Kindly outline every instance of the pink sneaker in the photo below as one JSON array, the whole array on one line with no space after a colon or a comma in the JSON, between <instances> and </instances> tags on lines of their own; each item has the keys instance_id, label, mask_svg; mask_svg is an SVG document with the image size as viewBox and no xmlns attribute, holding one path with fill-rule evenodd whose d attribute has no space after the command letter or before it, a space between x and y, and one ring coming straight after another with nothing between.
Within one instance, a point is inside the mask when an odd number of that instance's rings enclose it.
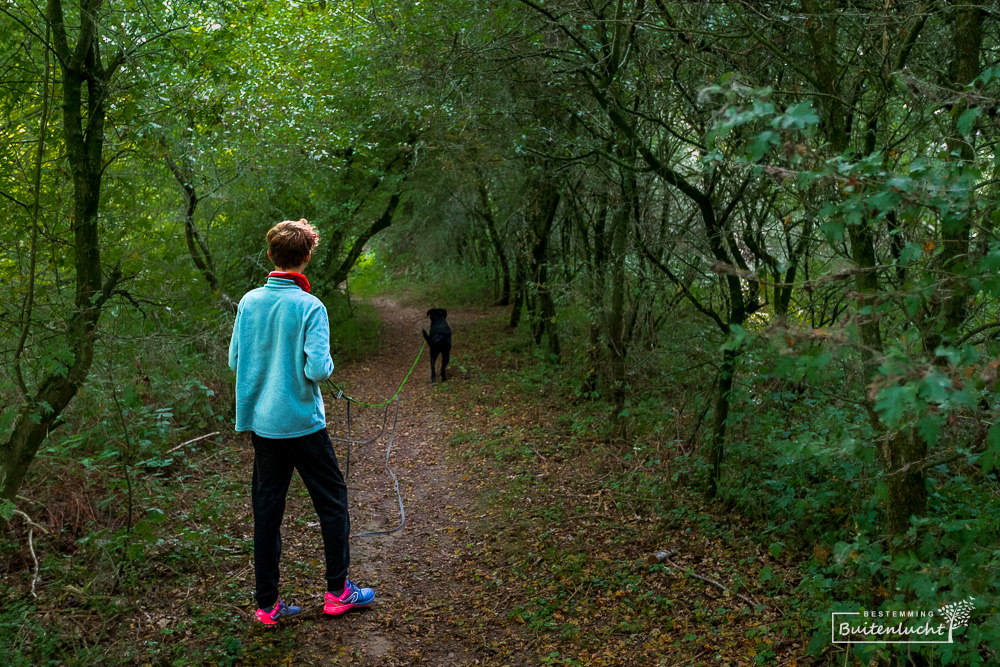
<instances>
[{"instance_id":1,"label":"pink sneaker","mask_svg":"<svg viewBox=\"0 0 1000 667\"><path fill-rule=\"evenodd\" d=\"M301 608L297 606L288 606L279 599L275 604L274 608L270 611L266 611L261 609L256 610L256 617L259 622L266 626L276 625L279 618L287 616L292 616L300 613Z\"/></svg>"},{"instance_id":2,"label":"pink sneaker","mask_svg":"<svg viewBox=\"0 0 1000 667\"><path fill-rule=\"evenodd\" d=\"M359 588L351 581L347 579L343 593L337 596L330 592L326 593L324 610L326 614L333 615L341 615L353 608L359 608L368 606L375 600L375 592L370 588Z\"/></svg>"}]
</instances>

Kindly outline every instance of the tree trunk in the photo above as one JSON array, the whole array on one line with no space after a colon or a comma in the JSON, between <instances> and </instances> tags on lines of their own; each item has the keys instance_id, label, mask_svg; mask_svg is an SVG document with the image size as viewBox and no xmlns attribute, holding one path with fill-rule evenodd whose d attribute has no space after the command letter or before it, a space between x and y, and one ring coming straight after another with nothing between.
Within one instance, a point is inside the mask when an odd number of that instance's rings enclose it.
<instances>
[{"instance_id":1,"label":"tree trunk","mask_svg":"<svg viewBox=\"0 0 1000 667\"><path fill-rule=\"evenodd\" d=\"M413 159L413 146L419 135L411 134L406 141L385 165L383 178L372 178L368 188L368 194L378 190L390 175L398 171L403 174L402 179L397 190L391 197L381 216L376 220L356 239L345 257L338 267L336 263L347 236L342 226L331 234L320 273L324 281L317 291L320 295L330 293L345 281L368 241L391 224L402 194L402 189L409 175L408 169ZM355 153L354 148L348 148L345 153L345 168L342 182L346 185L350 181ZM367 194L345 218L347 222L351 221L366 202Z\"/></svg>"},{"instance_id":2,"label":"tree trunk","mask_svg":"<svg viewBox=\"0 0 1000 667\"><path fill-rule=\"evenodd\" d=\"M523 266L523 261L518 254L515 260L515 275L513 287L512 305L513 305L509 321L509 328L516 328L519 324L525 299L525 278Z\"/></svg>"},{"instance_id":3,"label":"tree trunk","mask_svg":"<svg viewBox=\"0 0 1000 667\"><path fill-rule=\"evenodd\" d=\"M883 455L889 501L887 505L887 523L889 535L901 537L909 530L911 517L923 515L926 511L927 495L925 475L920 465L927 457L927 444L923 437L914 429L894 433L884 448Z\"/></svg>"},{"instance_id":4,"label":"tree trunk","mask_svg":"<svg viewBox=\"0 0 1000 667\"><path fill-rule=\"evenodd\" d=\"M625 286L626 282L625 259L626 245L628 233L628 223L635 193L635 178L627 173L623 185L622 200L618 209L612 218L611 241L611 281L612 285L611 306L608 318L608 337L611 366L612 423L624 442L626 436L625 420L621 416L625 407L626 363L625 304Z\"/></svg>"},{"instance_id":5,"label":"tree trunk","mask_svg":"<svg viewBox=\"0 0 1000 667\"><path fill-rule=\"evenodd\" d=\"M547 333L549 344L549 353L551 360L558 362L561 357L561 350L559 337L555 324L555 318L556 314L554 301L552 297L551 290L548 280L548 267L546 262L539 269L538 291L540 322L539 333L543 330ZM536 344L541 342L536 336Z\"/></svg>"},{"instance_id":6,"label":"tree trunk","mask_svg":"<svg viewBox=\"0 0 1000 667\"><path fill-rule=\"evenodd\" d=\"M589 318L588 335L589 344L588 355L591 364L585 383L586 390L593 392L597 389L598 371L603 357L601 347L602 335L605 328L604 315L605 290L604 281L604 268L609 251L605 231L608 210L606 190L604 202L598 211L594 226L593 241L593 251L589 253L590 257L588 276L589 289L593 315ZM589 245L589 239L585 228L583 231L583 242Z\"/></svg>"},{"instance_id":7,"label":"tree trunk","mask_svg":"<svg viewBox=\"0 0 1000 667\"><path fill-rule=\"evenodd\" d=\"M400 153L389 164L386 170L391 170L398 161L403 175L398 188L391 196L379 218L372 222L370 226L355 239L350 249L338 268L331 274L328 269L334 265L335 257L335 248L330 248L325 264L324 278L325 282L319 293L324 294L330 293L346 280L351 270L363 252L365 246L372 238L392 224L394 216L400 202L404 185L409 176L408 168L413 158L412 144L416 141L416 136L411 136L407 142L406 147L400 149ZM344 235L341 231L335 237L338 247L343 241Z\"/></svg>"},{"instance_id":8,"label":"tree trunk","mask_svg":"<svg viewBox=\"0 0 1000 667\"><path fill-rule=\"evenodd\" d=\"M714 409L713 428L707 447L708 460L711 466L711 473L708 485L708 498L716 497L721 476L721 467L724 454L724 449L731 393L736 362L738 357L738 351L734 349L725 349L723 353L722 365L720 370L718 387Z\"/></svg>"},{"instance_id":9,"label":"tree trunk","mask_svg":"<svg viewBox=\"0 0 1000 667\"><path fill-rule=\"evenodd\" d=\"M10 500L14 499L41 444L56 421L86 380L94 357L95 333L102 307L113 292L121 276L117 269L102 285L98 215L103 162L106 86L117 65L104 69L100 55L100 39L96 17L100 2L92 0L81 8L79 42L71 47L67 38L61 0L49 0L46 18L52 33L52 43L62 71L63 114L63 134L73 185L73 218L76 283L73 312L64 331L64 340L73 358L66 369L49 372L40 382L31 400L20 407L8 440L0 445L0 497ZM86 100L83 94L84 85L87 89ZM0 529L6 524L0 519Z\"/></svg>"},{"instance_id":10,"label":"tree trunk","mask_svg":"<svg viewBox=\"0 0 1000 667\"><path fill-rule=\"evenodd\" d=\"M530 187L531 193L528 215L533 239L530 276L537 289L538 309L535 315L536 328L535 333L535 342L540 344L543 334L548 334L550 354L558 360L561 353L558 335L555 326L555 306L548 281L547 247L560 200L560 194L553 183L546 178L539 177Z\"/></svg>"},{"instance_id":11,"label":"tree trunk","mask_svg":"<svg viewBox=\"0 0 1000 667\"><path fill-rule=\"evenodd\" d=\"M965 320L970 290L967 279L963 275L969 266L970 232L975 216L966 214L953 219L944 218L942 226L942 246L940 258L941 265L946 274L941 287L940 311L942 316L937 324L936 331L928 338L928 353L933 356L940 342L953 338ZM957 2L953 1L954 20L952 38L955 54L951 67L950 77L955 90L962 90L981 73L980 54L982 43L981 8L976 2ZM952 136L947 139L949 152L957 153L961 164L960 171L972 165L975 158L973 148L956 126ZM962 113L969 107L963 101L953 113L953 123L957 123Z\"/></svg>"},{"instance_id":12,"label":"tree trunk","mask_svg":"<svg viewBox=\"0 0 1000 667\"><path fill-rule=\"evenodd\" d=\"M880 452L881 461L887 480L887 529L890 536L901 536L908 530L910 516L924 514L926 507L925 475L917 464L927 452L921 437L912 432L890 434ZM826 130L833 152L842 153L848 149L853 128L847 123L839 83L835 29L832 24L823 28L819 25L813 26L810 31L817 81L823 95L819 99L827 124ZM874 309L879 303L879 283L873 221L866 218L860 225L849 226L852 259L859 270L855 282L859 298L858 308ZM871 378L876 374L883 346L878 318L874 312L858 313L858 324L863 346L862 359L865 378ZM877 148L876 130L882 100L878 96L865 115L870 118L865 131L863 155L872 155ZM921 17L908 35L905 45L898 51L893 70L902 69L914 41L924 25ZM884 431L884 426L873 408L873 401L866 399L865 404L875 432ZM816 0L802 0L803 10L817 16L822 10Z\"/></svg>"},{"instance_id":13,"label":"tree trunk","mask_svg":"<svg viewBox=\"0 0 1000 667\"><path fill-rule=\"evenodd\" d=\"M966 318L969 289L964 273L968 265L972 216L964 215L956 219L943 221L941 234L942 248L939 260L945 275L934 305L940 316L931 318L932 326L924 331L924 352L937 364L947 364L946 360L937 355L937 348L954 336ZM888 488L887 521L889 534L900 538L909 530L911 517L925 515L927 500L926 478L921 463L927 456L928 447L923 437L914 428L893 435L884 447L883 458ZM954 18L952 40L955 52L950 74L954 88L961 90L979 75L982 42L981 9L976 3L952 3ZM950 151L958 154L962 169L974 159L972 147L955 127L954 134L946 140ZM962 102L953 115L956 122L967 106Z\"/></svg>"},{"instance_id":14,"label":"tree trunk","mask_svg":"<svg viewBox=\"0 0 1000 667\"><path fill-rule=\"evenodd\" d=\"M184 210L185 238L190 257L195 265L205 278L213 295L217 297L225 308L235 315L239 304L222 290L211 252L201 235L196 225L195 216L200 199L193 184L191 174L180 168L166 152L167 148L164 142L164 161L180 186L184 195Z\"/></svg>"},{"instance_id":15,"label":"tree trunk","mask_svg":"<svg viewBox=\"0 0 1000 667\"><path fill-rule=\"evenodd\" d=\"M775 291L775 314L783 318L787 316L794 287L794 284L800 261L805 260L809 242L812 237L813 220L811 216L805 220L800 238L793 248L789 242L790 257L789 263L782 280L783 284L776 286Z\"/></svg>"},{"instance_id":16,"label":"tree trunk","mask_svg":"<svg viewBox=\"0 0 1000 667\"><path fill-rule=\"evenodd\" d=\"M362 253L367 242L380 232L390 226L401 197L401 192L397 191L390 198L381 216L376 220L356 239L347 255L335 273L327 279L326 287L324 291L328 292L347 280L350 271Z\"/></svg>"},{"instance_id":17,"label":"tree trunk","mask_svg":"<svg viewBox=\"0 0 1000 667\"><path fill-rule=\"evenodd\" d=\"M502 284L499 298L496 305L501 306L509 305L511 296L511 280L508 260L498 233L492 211L492 205L483 175L477 170L476 184L479 194L483 211L482 215L485 221L489 239L496 255L501 275Z\"/></svg>"}]
</instances>

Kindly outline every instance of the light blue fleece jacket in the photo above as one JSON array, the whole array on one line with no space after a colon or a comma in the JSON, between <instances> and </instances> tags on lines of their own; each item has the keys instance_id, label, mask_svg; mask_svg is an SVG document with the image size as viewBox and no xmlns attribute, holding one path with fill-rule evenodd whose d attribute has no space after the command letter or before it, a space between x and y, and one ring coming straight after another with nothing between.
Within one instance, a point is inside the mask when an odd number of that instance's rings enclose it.
<instances>
[{"instance_id":1,"label":"light blue fleece jacket","mask_svg":"<svg viewBox=\"0 0 1000 667\"><path fill-rule=\"evenodd\" d=\"M331 376L334 368L329 346L329 323L327 311L321 301L303 290L291 280L269 277L265 286L250 291L240 300L229 352L229 365L236 373L236 431L251 431L266 438L292 438L316 432L326 426L325 411L319 384Z\"/></svg>"}]
</instances>

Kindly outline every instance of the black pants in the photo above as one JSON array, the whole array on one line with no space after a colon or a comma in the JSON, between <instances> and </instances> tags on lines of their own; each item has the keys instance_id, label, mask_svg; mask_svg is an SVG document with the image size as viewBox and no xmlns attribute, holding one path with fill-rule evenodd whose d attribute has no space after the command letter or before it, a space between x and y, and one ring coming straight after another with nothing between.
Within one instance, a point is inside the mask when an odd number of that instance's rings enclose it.
<instances>
[{"instance_id":1,"label":"black pants","mask_svg":"<svg viewBox=\"0 0 1000 667\"><path fill-rule=\"evenodd\" d=\"M254 555L257 601L259 608L271 610L278 598L279 564L281 549L280 528L293 469L297 469L307 488L320 521L325 553L327 590L339 593L343 588L349 564L349 545L350 525L347 502L347 487L340 471L327 430L323 429L312 434L288 439L269 439L251 433L255 454L252 487L252 501L254 517Z\"/></svg>"}]
</instances>

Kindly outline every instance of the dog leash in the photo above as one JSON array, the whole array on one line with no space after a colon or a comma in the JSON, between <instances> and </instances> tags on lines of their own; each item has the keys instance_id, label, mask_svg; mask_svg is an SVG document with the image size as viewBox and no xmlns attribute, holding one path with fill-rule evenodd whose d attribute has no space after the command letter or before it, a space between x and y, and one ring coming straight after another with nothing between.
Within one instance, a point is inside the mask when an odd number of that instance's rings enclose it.
<instances>
[{"instance_id":1,"label":"dog leash","mask_svg":"<svg viewBox=\"0 0 1000 667\"><path fill-rule=\"evenodd\" d=\"M383 416L383 422L379 432L374 436L367 440L354 440L350 438L351 428L351 412L350 407L352 402L348 397L347 410L347 426L348 438L331 437L331 440L347 443L347 453L344 478L349 477L351 444L366 445L371 444L381 438L384 432L387 421L388 406L386 406Z\"/></svg>"},{"instance_id":2,"label":"dog leash","mask_svg":"<svg viewBox=\"0 0 1000 667\"><path fill-rule=\"evenodd\" d=\"M330 438L334 440L347 443L347 453L345 469L345 480L349 474L351 444L367 445L376 441L384 432L387 419L388 407L392 401L398 397L419 360L426 345L426 341L422 344L414 361L395 394L389 400L376 404L371 404L360 401L346 394L338 385L328 378L326 382L337 392L333 399L347 399L346 415L348 434L348 438ZM385 407L382 429L375 437L365 441L357 441L350 439L351 423L351 403L353 403L366 407Z\"/></svg>"},{"instance_id":3,"label":"dog leash","mask_svg":"<svg viewBox=\"0 0 1000 667\"><path fill-rule=\"evenodd\" d=\"M399 387L390 399L378 404L371 404L359 401L345 394L343 390L330 379L326 380L337 392L334 400L344 398L347 402L346 412L347 430L347 438L330 438L347 444L347 453L345 469L345 481L349 475L351 444L363 445L372 443L379 439L385 431L389 406L395 401L394 423L391 430L384 463L384 467L393 480L400 513L400 522L396 527L389 530L364 532L350 535L355 538L394 534L402 529L405 524L405 511L401 496L398 478L389 466L389 460L398 422L399 401L398 397L419 360L426 345L426 341L422 344L414 361ZM351 402L367 407L385 407L382 426L378 434L372 438L362 441L351 439Z\"/></svg>"},{"instance_id":4,"label":"dog leash","mask_svg":"<svg viewBox=\"0 0 1000 667\"><path fill-rule=\"evenodd\" d=\"M398 420L399 401L394 402L396 407L395 411L394 422L387 447L384 465L385 469L393 479L400 513L400 522L396 527L388 530L374 531L368 531L351 535L351 537L357 538L393 534L402 530L405 524L405 511L399 487L399 480L393 471L389 466L389 461Z\"/></svg>"},{"instance_id":5,"label":"dog leash","mask_svg":"<svg viewBox=\"0 0 1000 667\"><path fill-rule=\"evenodd\" d=\"M381 403L371 404L355 399L353 397L345 395L344 391L335 383L328 378L326 382L332 386L334 390L338 392L334 399L346 398L349 402L353 402L364 407L381 407L388 406L394 399L398 397L417 364L426 346L426 339L420 349L414 361L399 387L393 396L389 399Z\"/></svg>"}]
</instances>

